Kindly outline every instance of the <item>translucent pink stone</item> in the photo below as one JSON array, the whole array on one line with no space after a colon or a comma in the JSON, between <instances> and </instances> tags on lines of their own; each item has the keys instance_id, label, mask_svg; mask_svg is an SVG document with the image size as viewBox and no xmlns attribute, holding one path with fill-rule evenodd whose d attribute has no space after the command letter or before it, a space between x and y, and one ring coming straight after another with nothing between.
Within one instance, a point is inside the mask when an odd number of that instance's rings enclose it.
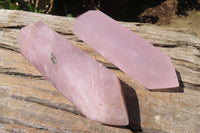
<instances>
[{"instance_id":1,"label":"translucent pink stone","mask_svg":"<svg viewBox=\"0 0 200 133\"><path fill-rule=\"evenodd\" d=\"M153 46L145 40L140 37L111 18L99 11L88 11L82 15L77 18L74 27L74 33L81 39L97 51L103 56L117 66L123 71L129 75L135 80L137 81L145 87L149 89L156 89L178 87L179 85L175 70L169 57L158 49Z\"/></svg>"},{"instance_id":2,"label":"translucent pink stone","mask_svg":"<svg viewBox=\"0 0 200 133\"><path fill-rule=\"evenodd\" d=\"M54 31L40 22L29 25L22 29L20 32L18 40L21 52L28 61L51 83L70 101L86 116L91 119L103 123L113 125L128 125L128 118L123 96L123 95L119 81L115 75L101 64L96 61L74 45L69 42Z\"/></svg>"}]
</instances>

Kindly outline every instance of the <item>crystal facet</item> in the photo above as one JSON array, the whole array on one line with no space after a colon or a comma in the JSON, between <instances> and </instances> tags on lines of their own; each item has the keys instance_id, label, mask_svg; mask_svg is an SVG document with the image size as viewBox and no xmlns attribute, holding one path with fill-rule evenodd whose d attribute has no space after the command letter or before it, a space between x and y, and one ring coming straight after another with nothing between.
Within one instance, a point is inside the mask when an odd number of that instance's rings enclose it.
<instances>
[{"instance_id":1,"label":"crystal facet","mask_svg":"<svg viewBox=\"0 0 200 133\"><path fill-rule=\"evenodd\" d=\"M178 87L179 85L174 67L173 66L170 58L164 53L140 37L111 18L99 11L89 11L81 15L77 18L74 27L74 32L78 37L84 41L89 45L114 64L119 67L119 68L141 84L148 89L154 89L169 88Z\"/></svg>"},{"instance_id":2,"label":"crystal facet","mask_svg":"<svg viewBox=\"0 0 200 133\"><path fill-rule=\"evenodd\" d=\"M128 125L128 118L126 108L122 91L119 81L115 75L109 70L101 64L96 61L74 45L69 42L61 36L51 29L40 22L35 23L27 26L21 30L19 35L18 42L20 47L20 51L29 62L31 64L51 83L72 103L86 116L91 119L103 123L113 125Z\"/></svg>"}]
</instances>

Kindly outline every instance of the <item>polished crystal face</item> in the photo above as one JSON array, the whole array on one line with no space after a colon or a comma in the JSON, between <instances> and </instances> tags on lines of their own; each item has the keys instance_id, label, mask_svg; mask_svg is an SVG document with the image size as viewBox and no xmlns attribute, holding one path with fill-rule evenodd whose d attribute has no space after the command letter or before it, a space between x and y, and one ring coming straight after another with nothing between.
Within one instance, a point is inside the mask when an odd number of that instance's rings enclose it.
<instances>
[{"instance_id":1,"label":"polished crystal face","mask_svg":"<svg viewBox=\"0 0 200 133\"><path fill-rule=\"evenodd\" d=\"M179 85L174 67L173 66L170 58L165 54L142 38L120 24L116 21L99 11L88 11L82 15L77 18L74 27L74 33L81 39L89 45L107 59L142 85L148 89L157 89L178 87Z\"/></svg>"},{"instance_id":2,"label":"polished crystal face","mask_svg":"<svg viewBox=\"0 0 200 133\"><path fill-rule=\"evenodd\" d=\"M37 23L29 25L22 29L19 34L18 42L21 52L26 59L53 85L73 104L87 117L93 120L103 123L113 125L128 125L128 117L125 104L123 95L119 81L115 75L109 70L101 64L96 61L88 55L54 31L42 23L38 21Z\"/></svg>"}]
</instances>

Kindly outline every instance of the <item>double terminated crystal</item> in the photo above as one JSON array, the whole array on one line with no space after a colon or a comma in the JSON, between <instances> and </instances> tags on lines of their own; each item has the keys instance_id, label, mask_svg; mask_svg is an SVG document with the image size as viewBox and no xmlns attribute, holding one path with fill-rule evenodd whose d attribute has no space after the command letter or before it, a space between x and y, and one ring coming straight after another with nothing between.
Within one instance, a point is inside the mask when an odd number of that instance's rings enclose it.
<instances>
[{"instance_id":1,"label":"double terminated crystal","mask_svg":"<svg viewBox=\"0 0 200 133\"><path fill-rule=\"evenodd\" d=\"M78 17L75 23L74 28L74 33L80 38L106 58L114 64L119 67L119 68L141 84L148 89L154 89L169 88L178 87L179 85L175 71L175 70L170 59L167 55L156 48L140 37L121 25L117 22L111 18L99 11L89 11Z\"/></svg>"},{"instance_id":2,"label":"double terminated crystal","mask_svg":"<svg viewBox=\"0 0 200 133\"><path fill-rule=\"evenodd\" d=\"M113 125L128 125L128 118L123 96L123 95L119 81L113 73L102 65L86 54L81 50L66 40L54 31L40 22L26 26L20 32L18 42L20 47L20 51L29 62L71 102L86 116L91 119L103 123Z\"/></svg>"}]
</instances>

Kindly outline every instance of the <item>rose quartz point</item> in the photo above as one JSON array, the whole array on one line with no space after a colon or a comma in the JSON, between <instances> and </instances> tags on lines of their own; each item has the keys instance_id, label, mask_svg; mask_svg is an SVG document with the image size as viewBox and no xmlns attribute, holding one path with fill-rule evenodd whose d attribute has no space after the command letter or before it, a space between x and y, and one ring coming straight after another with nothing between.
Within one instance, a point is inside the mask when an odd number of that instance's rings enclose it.
<instances>
[{"instance_id":1,"label":"rose quartz point","mask_svg":"<svg viewBox=\"0 0 200 133\"><path fill-rule=\"evenodd\" d=\"M134 33L120 24L116 21L99 11L88 11L82 15L77 18L74 27L74 32L78 37L84 41L94 49L130 76L135 80L148 89L174 88L179 86L179 84L175 70L171 61L170 57Z\"/></svg>"},{"instance_id":2,"label":"rose quartz point","mask_svg":"<svg viewBox=\"0 0 200 133\"><path fill-rule=\"evenodd\" d=\"M87 117L93 120L103 123L111 125L119 125L123 126L128 124L128 118L122 91L119 81L115 75L101 64L96 61L74 45L69 42L54 31L40 22L29 25L22 29L20 32L18 40L21 52L28 61L51 83L72 103Z\"/></svg>"}]
</instances>

